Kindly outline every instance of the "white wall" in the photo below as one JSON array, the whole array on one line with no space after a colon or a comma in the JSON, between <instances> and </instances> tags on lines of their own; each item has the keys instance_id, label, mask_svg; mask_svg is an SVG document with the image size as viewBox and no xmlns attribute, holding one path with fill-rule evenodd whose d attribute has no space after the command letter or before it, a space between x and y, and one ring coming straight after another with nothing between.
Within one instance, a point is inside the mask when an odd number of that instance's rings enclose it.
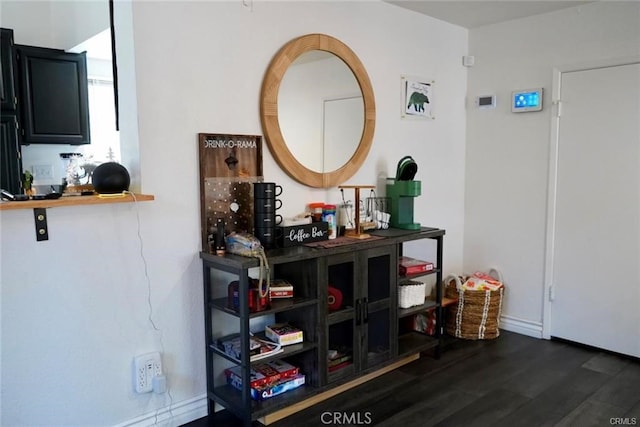
<instances>
[{"instance_id":1,"label":"white wall","mask_svg":"<svg viewBox=\"0 0 640 427\"><path fill-rule=\"evenodd\" d=\"M475 56L475 66L469 70L468 89L465 226L464 251L464 270L470 272L496 265L502 272L508 285L504 307L505 326L524 333L541 336L544 271L550 133L552 112L551 103L552 67L640 55L640 4L632 2L601 2L471 30L469 34L469 54ZM513 114L509 111L511 90L545 87L543 112ZM495 110L480 110L470 106L474 96L497 93L497 106Z\"/></svg>"},{"instance_id":2,"label":"white wall","mask_svg":"<svg viewBox=\"0 0 640 427\"><path fill-rule=\"evenodd\" d=\"M462 252L466 70L459 62L467 47L467 30L379 2L254 2L252 10L237 2L135 2L132 13L137 92L142 191L156 195L156 201L138 204L48 209L50 241L35 242L32 211L1 211L0 222L2 235L1 308L2 333L1 366L1 425L74 425L153 424L155 411L169 404L167 395L137 395L132 392L131 365L134 356L150 350L162 350L174 405L175 424L204 409L205 371L201 281L197 141L198 132L261 134L258 98L262 77L272 55L287 41L304 33L323 32L339 38L355 51L369 72L377 102L377 122L373 146L367 161L350 183L371 184L395 173L396 162L404 155L412 155L420 166L416 178L423 182L423 195L416 199L415 219L423 224L445 228L445 270L450 273L462 269ZM435 121L401 121L400 116L400 74L422 76L436 80ZM264 146L264 177L283 185L284 214L298 213L307 201L339 201L338 190L311 190L292 181L278 166ZM154 331L148 320L147 292L150 288L154 322L162 331ZM137 233L138 208L146 267L141 256Z\"/></svg>"}]
</instances>

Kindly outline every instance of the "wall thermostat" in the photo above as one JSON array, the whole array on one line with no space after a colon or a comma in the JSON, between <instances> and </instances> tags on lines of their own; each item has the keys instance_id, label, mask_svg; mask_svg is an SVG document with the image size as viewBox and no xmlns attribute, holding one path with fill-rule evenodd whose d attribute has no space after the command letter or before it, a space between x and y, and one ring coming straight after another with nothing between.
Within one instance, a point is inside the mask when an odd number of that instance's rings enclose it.
<instances>
[{"instance_id":1,"label":"wall thermostat","mask_svg":"<svg viewBox=\"0 0 640 427\"><path fill-rule=\"evenodd\" d=\"M511 112L525 112L538 111L542 110L543 92L543 88L535 88L531 89L512 91L512 101Z\"/></svg>"},{"instance_id":2,"label":"wall thermostat","mask_svg":"<svg viewBox=\"0 0 640 427\"><path fill-rule=\"evenodd\" d=\"M475 102L476 107L481 108L495 108L496 106L496 96L494 95L480 95L482 96L477 96Z\"/></svg>"}]
</instances>

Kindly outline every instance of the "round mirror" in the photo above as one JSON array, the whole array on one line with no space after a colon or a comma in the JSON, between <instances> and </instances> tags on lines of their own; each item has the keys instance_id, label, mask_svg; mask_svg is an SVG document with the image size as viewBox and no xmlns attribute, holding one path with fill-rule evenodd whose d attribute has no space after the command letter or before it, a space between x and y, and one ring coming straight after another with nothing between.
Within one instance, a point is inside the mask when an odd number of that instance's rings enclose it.
<instances>
[{"instance_id":1,"label":"round mirror","mask_svg":"<svg viewBox=\"0 0 640 427\"><path fill-rule=\"evenodd\" d=\"M275 159L282 169L293 178L306 185L325 188L339 185L352 176L363 163L371 146L375 122L375 105L372 87L365 69L353 51L337 39L323 34L310 34L295 39L286 44L274 57L268 69L263 82L261 98L261 120L267 143Z\"/></svg>"},{"instance_id":2,"label":"round mirror","mask_svg":"<svg viewBox=\"0 0 640 427\"><path fill-rule=\"evenodd\" d=\"M304 166L313 171L322 173L337 170L348 161L357 148L362 135L364 124L364 106L359 86L351 70L339 57L325 51L315 50L304 53L291 63L282 79L278 95L278 119L283 138L292 155Z\"/></svg>"}]
</instances>

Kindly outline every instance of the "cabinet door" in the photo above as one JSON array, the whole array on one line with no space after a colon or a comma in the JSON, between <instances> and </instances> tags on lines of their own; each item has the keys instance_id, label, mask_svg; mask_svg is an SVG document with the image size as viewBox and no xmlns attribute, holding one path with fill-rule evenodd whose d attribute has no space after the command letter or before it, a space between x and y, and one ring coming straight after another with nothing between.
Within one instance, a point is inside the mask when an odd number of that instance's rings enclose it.
<instances>
[{"instance_id":1,"label":"cabinet door","mask_svg":"<svg viewBox=\"0 0 640 427\"><path fill-rule=\"evenodd\" d=\"M61 50L28 46L16 45L18 64L20 102L22 114L23 144L40 143L67 144L85 144L90 143L86 54L67 53Z\"/></svg>"},{"instance_id":2,"label":"cabinet door","mask_svg":"<svg viewBox=\"0 0 640 427\"><path fill-rule=\"evenodd\" d=\"M0 103L2 111L8 111L15 112L17 107L17 100L15 90L14 69L15 71L15 59L13 45L13 30L2 28L0 31L0 63L1 67L0 84Z\"/></svg>"},{"instance_id":3,"label":"cabinet door","mask_svg":"<svg viewBox=\"0 0 640 427\"><path fill-rule=\"evenodd\" d=\"M2 114L0 129L0 171L1 169L0 184L1 188L5 189L12 193L17 194L22 193L21 184L21 168L20 147L18 141L18 124L16 115Z\"/></svg>"},{"instance_id":4,"label":"cabinet door","mask_svg":"<svg viewBox=\"0 0 640 427\"><path fill-rule=\"evenodd\" d=\"M357 329L360 319L359 303L356 299L357 293L355 286L357 282L357 274L356 253L343 254L327 257L327 290L328 298L327 305L328 309L327 318L327 344L328 354L327 361L328 383L353 374L360 369L359 363L361 359L359 343L360 339L360 333Z\"/></svg>"},{"instance_id":5,"label":"cabinet door","mask_svg":"<svg viewBox=\"0 0 640 427\"><path fill-rule=\"evenodd\" d=\"M396 252L394 247L385 247L366 251L361 254L363 258L361 264L363 268L362 274L363 278L360 282L359 304L361 312L360 319L360 336L362 352L362 369L370 368L389 359L394 352L392 346L395 341L394 336L395 330L392 326L393 308L395 304L395 291L397 275L395 269Z\"/></svg>"}]
</instances>

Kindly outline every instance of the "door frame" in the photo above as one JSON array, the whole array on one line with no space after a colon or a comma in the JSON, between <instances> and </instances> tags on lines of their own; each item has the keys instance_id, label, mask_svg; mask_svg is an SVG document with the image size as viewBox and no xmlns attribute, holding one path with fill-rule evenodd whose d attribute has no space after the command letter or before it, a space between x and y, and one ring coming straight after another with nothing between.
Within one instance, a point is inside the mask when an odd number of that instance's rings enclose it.
<instances>
[{"instance_id":1,"label":"door frame","mask_svg":"<svg viewBox=\"0 0 640 427\"><path fill-rule=\"evenodd\" d=\"M551 128L550 134L547 199L546 230L544 269L542 338L551 339L551 320L552 292L555 249L554 245L556 229L556 206L557 188L558 154L560 123L559 111L561 111L561 85L563 73L574 72L628 65L640 63L640 55L583 62L554 67L551 95L552 99Z\"/></svg>"}]
</instances>

